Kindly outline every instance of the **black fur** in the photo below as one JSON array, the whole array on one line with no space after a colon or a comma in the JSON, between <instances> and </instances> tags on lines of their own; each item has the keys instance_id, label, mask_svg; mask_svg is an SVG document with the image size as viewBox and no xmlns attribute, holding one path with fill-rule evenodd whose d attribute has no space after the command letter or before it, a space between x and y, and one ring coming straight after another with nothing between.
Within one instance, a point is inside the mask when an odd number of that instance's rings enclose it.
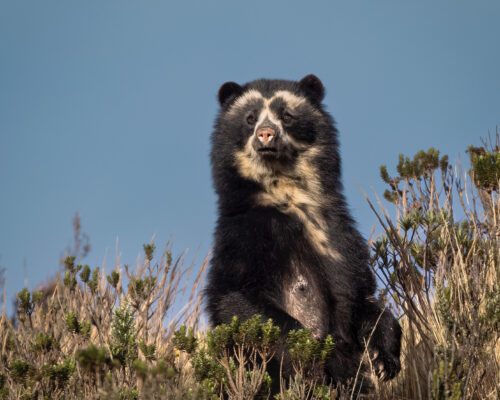
<instances>
[{"instance_id":1,"label":"black fur","mask_svg":"<svg viewBox=\"0 0 500 400\"><path fill-rule=\"evenodd\" d=\"M213 255L206 290L207 309L212 324L228 323L235 314L245 321L256 313L271 319L282 328L283 338L289 330L303 328L305 323L319 338L331 333L337 344L327 368L327 373L333 382L348 383L356 374L366 339L381 316L370 343L370 350L381 378L390 379L399 372L401 328L388 309L384 310L374 299L376 283L368 264L368 248L349 214L342 191L340 162L336 129L332 118L323 108L324 89L320 80L312 74L298 82L281 80L257 80L241 86L233 82L222 85L218 96L221 107L212 137L211 159L214 184L218 199L218 217ZM261 152L255 137L255 121L263 107L263 99L252 99L246 105L234 104L251 89L258 91L267 100L277 92L285 90L303 99L297 107L290 107L286 100L279 98L270 103L270 108L283 128L282 132L272 124L277 133L266 152ZM254 150L260 155L259 162L271 172L264 178L245 176L236 156L249 140L253 140ZM304 293L293 292L297 311L292 317L287 301L300 276L306 283ZM290 185L311 195L317 203L311 206L294 198ZM273 186L287 182L272 198L272 204L265 203L266 194L273 193ZM285 352L284 375L292 373ZM313 182L319 182L320 194L310 192ZM318 152L306 159L307 149L314 147ZM307 175L297 175L300 164ZM285 198L282 204L278 201L281 195ZM275 364L275 376L279 369Z\"/></svg>"},{"instance_id":2,"label":"black fur","mask_svg":"<svg viewBox=\"0 0 500 400\"><path fill-rule=\"evenodd\" d=\"M227 83L223 84L219 90L218 95L218 99L220 104L222 105L231 98L233 98L239 94L244 90L241 86L234 82L225 82Z\"/></svg>"}]
</instances>

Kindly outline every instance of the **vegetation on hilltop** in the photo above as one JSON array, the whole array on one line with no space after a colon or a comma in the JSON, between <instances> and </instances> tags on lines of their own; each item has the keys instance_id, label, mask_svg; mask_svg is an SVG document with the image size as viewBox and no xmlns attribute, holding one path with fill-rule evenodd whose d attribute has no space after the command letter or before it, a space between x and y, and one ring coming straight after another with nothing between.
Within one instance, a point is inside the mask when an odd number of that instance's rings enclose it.
<instances>
[{"instance_id":1,"label":"vegetation on hilltop","mask_svg":"<svg viewBox=\"0 0 500 400\"><path fill-rule=\"evenodd\" d=\"M91 399L216 399L223 395L230 399L269 398L270 378L266 371L267 362L273 357L279 328L257 316L247 321L238 320L207 330L200 327L201 287L208 259L203 260L195 278L189 278L193 265L187 266L185 255L174 259L167 244L165 252L157 258L154 243L144 245L144 258L135 269L118 264L108 273L81 263L81 255L90 248L82 244L78 223L75 244L64 261L64 268L55 280L38 291L21 290L17 296L15 318L8 318L4 307L0 322L0 399ZM498 141L467 149L471 167L466 172L433 149L418 152L413 158L400 155L394 177L384 165L380 170L382 179L389 186L384 196L396 210L390 214L379 200L377 206L367 198L379 222L381 234L371 240L371 263L381 285L380 295L398 316L403 327L402 371L393 381L381 383L374 379L373 395L363 396L348 388L333 388L323 384L322 366L336 346L330 337L318 342L305 330L291 332L287 339L297 376L276 397L281 400L290 399L496 399L500 398L500 209L499 205L500 151ZM367 353L357 379L369 379L370 360ZM181 300L184 307L175 306Z\"/></svg>"}]
</instances>

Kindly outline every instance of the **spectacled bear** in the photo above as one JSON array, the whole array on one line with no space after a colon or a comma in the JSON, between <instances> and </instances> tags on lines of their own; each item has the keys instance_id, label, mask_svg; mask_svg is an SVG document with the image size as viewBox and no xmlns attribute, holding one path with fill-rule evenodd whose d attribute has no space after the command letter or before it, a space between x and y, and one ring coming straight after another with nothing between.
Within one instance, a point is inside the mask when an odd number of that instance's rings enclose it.
<instances>
[{"instance_id":1,"label":"spectacled bear","mask_svg":"<svg viewBox=\"0 0 500 400\"><path fill-rule=\"evenodd\" d=\"M368 245L357 230L348 210L342 187L338 139L334 121L322 104L324 89L322 82L314 75L309 75L298 81L260 79L243 85L232 82L223 83L218 93L220 109L212 136L211 164L215 189L218 196L218 216L213 253L205 291L208 314L213 325L230 322L235 315L244 321L257 313L279 325L284 339L290 329L308 328L317 339L331 334L336 344L332 357L325 369L332 383L346 383L356 375L366 341L375 326L369 348L378 377L384 380L393 378L400 371L401 328L392 314L375 300L376 281L369 265ZM292 372L284 350L282 370L285 377Z\"/></svg>"}]
</instances>

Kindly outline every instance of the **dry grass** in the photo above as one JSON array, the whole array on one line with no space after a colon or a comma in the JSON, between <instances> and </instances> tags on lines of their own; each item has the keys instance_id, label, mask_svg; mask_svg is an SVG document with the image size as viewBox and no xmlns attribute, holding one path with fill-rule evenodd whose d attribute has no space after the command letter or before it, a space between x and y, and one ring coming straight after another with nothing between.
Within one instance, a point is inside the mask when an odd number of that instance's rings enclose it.
<instances>
[{"instance_id":1,"label":"dry grass","mask_svg":"<svg viewBox=\"0 0 500 400\"><path fill-rule=\"evenodd\" d=\"M397 378L387 384L378 385L377 399L500 399L500 309L499 224L500 210L497 191L488 190L472 185L469 176L458 167L454 172L445 160L441 168L430 168L420 179L404 176L394 183L393 189L396 217L392 218L378 200L378 210L370 203L384 230L383 236L374 241L374 268L403 325L402 371Z\"/></svg>"},{"instance_id":2,"label":"dry grass","mask_svg":"<svg viewBox=\"0 0 500 400\"><path fill-rule=\"evenodd\" d=\"M168 245L160 258L154 258L154 244L145 245L145 256L133 269L116 260L113 270L108 272L79 265L82 256L90 250L77 218L75 222L75 245L67 251L73 258L66 259L65 270L38 292L19 292L17 319L9 319L5 312L5 294L0 326L0 398L27 399L55 398L74 399L174 399L219 398L222 389L232 399L251 399L256 395L267 398L258 388L266 381L265 368L258 360L268 361L272 351L263 355L248 348L235 348L210 361L199 356L196 362L209 373L213 367L227 375L216 387L196 378L195 353L178 352L174 347L174 332L182 323L192 328L194 336L185 340L206 349L207 333L200 330L201 291L208 255L195 272L195 263L187 264L185 254L173 260ZM383 384L375 379L373 394L362 396L350 389L336 390L312 381L306 369L297 369L297 375L287 388L282 387L281 399L354 399L361 398L388 399L500 399L500 269L499 264L500 210L497 187L482 187L458 167L453 170L444 158L434 151L429 151L412 160L401 159L396 179L381 173L391 189L384 195L394 203L393 216L377 198L377 206L367 199L378 219L382 233L371 241L373 268L382 287L381 294L399 317L403 328L402 371L394 380ZM363 372L357 379L368 379ZM371 367L367 354L364 362Z\"/></svg>"},{"instance_id":3,"label":"dry grass","mask_svg":"<svg viewBox=\"0 0 500 400\"><path fill-rule=\"evenodd\" d=\"M7 318L4 308L0 321L0 348L1 352L0 373L4 378L4 398L117 398L136 398L136 390L149 394L147 398L177 398L178 394L195 388L191 368L185 368L186 361L176 353L172 343L173 331L184 323L198 330L201 306L201 289L208 260L208 255L196 272L194 262L186 266L187 253L173 260L167 243L166 249L158 261L153 260L152 253L139 262L133 272L127 265L122 266L118 259L113 270L109 275L97 268L85 277L86 266L80 268L73 264L74 273L68 268L38 292L33 292L26 303L18 299L17 304L19 308L17 320ZM114 328L115 313L120 303L124 304L132 316L132 328L133 342L130 351L140 362L134 363L134 359L126 359L120 363L120 340ZM168 390L159 391L161 382L151 376L144 386L144 369L158 377L171 373L160 368L173 368L179 371L170 381ZM89 353L90 363L84 368L80 351L92 347L102 350L107 359ZM60 366L68 357L72 363L68 368L75 370L65 377L63 370L59 376L49 366ZM14 368L17 361L27 363L26 372L22 367ZM40 339L40 334L49 339Z\"/></svg>"}]
</instances>

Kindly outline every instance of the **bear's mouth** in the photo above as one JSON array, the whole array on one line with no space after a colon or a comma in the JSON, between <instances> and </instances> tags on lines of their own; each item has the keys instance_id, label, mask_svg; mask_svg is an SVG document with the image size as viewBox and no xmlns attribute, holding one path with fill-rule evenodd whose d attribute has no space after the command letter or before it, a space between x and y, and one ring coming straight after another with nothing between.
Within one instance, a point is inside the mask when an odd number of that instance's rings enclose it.
<instances>
[{"instance_id":1,"label":"bear's mouth","mask_svg":"<svg viewBox=\"0 0 500 400\"><path fill-rule=\"evenodd\" d=\"M263 147L259 149L258 148L258 152L262 154L273 154L277 153L277 149L274 147Z\"/></svg>"}]
</instances>

